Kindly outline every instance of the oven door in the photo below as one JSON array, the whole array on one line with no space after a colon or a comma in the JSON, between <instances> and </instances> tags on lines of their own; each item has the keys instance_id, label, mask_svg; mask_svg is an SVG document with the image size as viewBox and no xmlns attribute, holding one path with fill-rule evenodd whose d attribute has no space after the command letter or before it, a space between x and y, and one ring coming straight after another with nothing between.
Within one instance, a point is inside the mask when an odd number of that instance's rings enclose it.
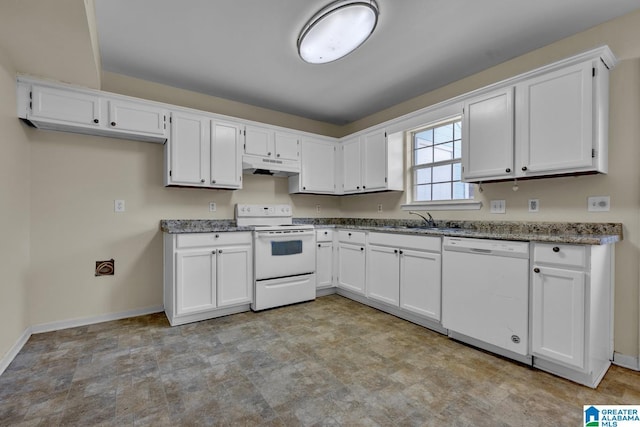
<instances>
[{"instance_id":1,"label":"oven door","mask_svg":"<svg viewBox=\"0 0 640 427\"><path fill-rule=\"evenodd\" d=\"M304 274L315 273L315 230L297 230L273 231L257 231L254 236L255 266L255 274L256 280L270 279Z\"/></svg>"}]
</instances>

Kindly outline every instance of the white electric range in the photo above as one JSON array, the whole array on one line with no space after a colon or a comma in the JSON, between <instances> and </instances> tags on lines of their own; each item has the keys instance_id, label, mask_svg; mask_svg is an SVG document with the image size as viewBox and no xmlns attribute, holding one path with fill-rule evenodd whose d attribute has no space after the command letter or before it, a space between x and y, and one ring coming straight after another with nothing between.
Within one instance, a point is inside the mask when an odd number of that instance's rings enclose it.
<instances>
[{"instance_id":1,"label":"white electric range","mask_svg":"<svg viewBox=\"0 0 640 427\"><path fill-rule=\"evenodd\" d=\"M253 226L255 283L252 310L256 311L315 299L316 291L316 278L315 274L316 260L315 232L313 225L292 224L292 208L288 205L271 205L237 204L235 213L237 226Z\"/></svg>"}]
</instances>

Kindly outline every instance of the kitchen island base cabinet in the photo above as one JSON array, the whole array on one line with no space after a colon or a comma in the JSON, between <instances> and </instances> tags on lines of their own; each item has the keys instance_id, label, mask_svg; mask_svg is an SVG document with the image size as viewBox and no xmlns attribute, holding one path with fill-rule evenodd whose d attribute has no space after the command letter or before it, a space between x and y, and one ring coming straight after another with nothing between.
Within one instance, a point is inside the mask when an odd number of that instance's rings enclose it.
<instances>
[{"instance_id":1,"label":"kitchen island base cabinet","mask_svg":"<svg viewBox=\"0 0 640 427\"><path fill-rule=\"evenodd\" d=\"M614 245L589 246L540 244L532 243L533 263L531 278L531 320L533 365L538 368L591 387L596 387L608 369L613 357L613 301L612 294Z\"/></svg>"},{"instance_id":2,"label":"kitchen island base cabinet","mask_svg":"<svg viewBox=\"0 0 640 427\"><path fill-rule=\"evenodd\" d=\"M236 232L232 233L210 233L164 234L164 305L167 318L172 326L232 314L249 310L252 299L253 270L251 233Z\"/></svg>"}]
</instances>

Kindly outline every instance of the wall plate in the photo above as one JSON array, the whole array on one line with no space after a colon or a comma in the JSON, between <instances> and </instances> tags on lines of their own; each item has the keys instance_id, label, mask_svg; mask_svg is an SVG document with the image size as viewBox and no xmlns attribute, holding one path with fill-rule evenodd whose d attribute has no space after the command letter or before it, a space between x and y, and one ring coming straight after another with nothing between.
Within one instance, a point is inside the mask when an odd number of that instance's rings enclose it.
<instances>
[{"instance_id":1,"label":"wall plate","mask_svg":"<svg viewBox=\"0 0 640 427\"><path fill-rule=\"evenodd\" d=\"M532 213L540 212L539 211L539 199L529 199L528 202L528 211Z\"/></svg>"},{"instance_id":2,"label":"wall plate","mask_svg":"<svg viewBox=\"0 0 640 427\"><path fill-rule=\"evenodd\" d=\"M498 214L502 214L506 213L506 201L504 200L491 200L490 203L490 213Z\"/></svg>"},{"instance_id":3,"label":"wall plate","mask_svg":"<svg viewBox=\"0 0 640 427\"><path fill-rule=\"evenodd\" d=\"M610 210L610 196L592 196L588 198L588 212L605 212Z\"/></svg>"}]
</instances>

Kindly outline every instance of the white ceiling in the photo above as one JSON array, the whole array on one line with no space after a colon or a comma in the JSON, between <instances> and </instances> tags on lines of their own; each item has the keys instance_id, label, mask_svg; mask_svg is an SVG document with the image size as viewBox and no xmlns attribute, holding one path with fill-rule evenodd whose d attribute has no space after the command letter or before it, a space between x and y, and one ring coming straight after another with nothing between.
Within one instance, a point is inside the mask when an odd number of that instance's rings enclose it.
<instances>
[{"instance_id":1,"label":"white ceiling","mask_svg":"<svg viewBox=\"0 0 640 427\"><path fill-rule=\"evenodd\" d=\"M318 65L307 64L297 56L296 43L299 32L308 19L330 0L95 0L98 36L103 69L109 71L326 122L344 124L361 118L639 8L637 0L377 0L381 14L375 33L357 51L333 63Z\"/></svg>"}]
</instances>

